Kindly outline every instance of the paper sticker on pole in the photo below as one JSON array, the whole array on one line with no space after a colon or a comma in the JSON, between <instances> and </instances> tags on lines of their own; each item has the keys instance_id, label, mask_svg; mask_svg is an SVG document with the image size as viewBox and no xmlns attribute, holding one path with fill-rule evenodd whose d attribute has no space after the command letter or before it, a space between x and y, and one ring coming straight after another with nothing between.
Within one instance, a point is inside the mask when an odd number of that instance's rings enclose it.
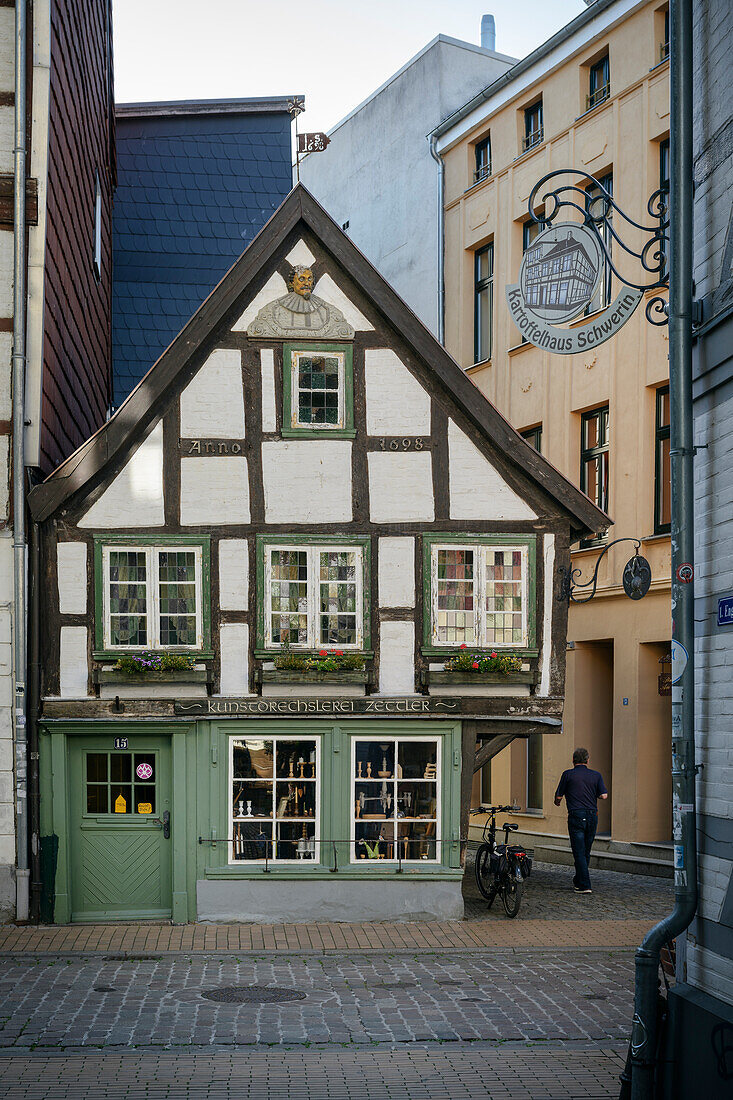
<instances>
[{"instance_id":1,"label":"paper sticker on pole","mask_svg":"<svg viewBox=\"0 0 733 1100\"><path fill-rule=\"evenodd\" d=\"M672 664L672 684L675 685L679 683L683 675L689 659L689 655L687 650L678 640L673 640L671 644Z\"/></svg>"}]
</instances>

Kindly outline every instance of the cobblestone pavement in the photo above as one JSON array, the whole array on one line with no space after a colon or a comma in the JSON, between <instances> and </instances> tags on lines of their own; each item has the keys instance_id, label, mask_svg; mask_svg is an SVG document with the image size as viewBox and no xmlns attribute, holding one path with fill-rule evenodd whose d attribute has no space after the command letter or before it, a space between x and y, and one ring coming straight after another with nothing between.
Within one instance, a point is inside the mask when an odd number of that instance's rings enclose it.
<instances>
[{"instance_id":1,"label":"cobblestone pavement","mask_svg":"<svg viewBox=\"0 0 733 1100\"><path fill-rule=\"evenodd\" d=\"M614 1041L626 1038L632 1011L632 952L590 951L525 951L443 955L311 956L237 957L233 955L170 955L157 958L72 957L60 959L23 957L5 958L0 985L0 1047L36 1049L88 1047L215 1046L295 1043L366 1044L448 1041ZM235 986L235 995L272 998L272 989L252 990L252 986L292 991L296 998L282 1003L235 1003L210 999L205 994Z\"/></svg>"},{"instance_id":2,"label":"cobblestone pavement","mask_svg":"<svg viewBox=\"0 0 733 1100\"><path fill-rule=\"evenodd\" d=\"M574 893L572 887L573 868L543 863L534 863L530 877L525 880L520 919L531 920L648 919L652 924L669 912L674 904L674 887L673 880L601 870L591 870L593 895L579 895ZM467 920L505 919L500 899L496 901L488 912L486 902L480 895L474 879L473 850L469 849L463 887Z\"/></svg>"},{"instance_id":3,"label":"cobblestone pavement","mask_svg":"<svg viewBox=\"0 0 733 1100\"><path fill-rule=\"evenodd\" d=\"M551 1047L477 1043L468 1048L464 1044L422 1045L374 1050L325 1048L202 1052L137 1051L133 1053L104 1052L61 1056L50 1054L0 1058L0 1096L5 1100L210 1100L440 1100L542 1100L594 1100L618 1096L618 1078L625 1056L625 1044L577 1043Z\"/></svg>"}]
</instances>

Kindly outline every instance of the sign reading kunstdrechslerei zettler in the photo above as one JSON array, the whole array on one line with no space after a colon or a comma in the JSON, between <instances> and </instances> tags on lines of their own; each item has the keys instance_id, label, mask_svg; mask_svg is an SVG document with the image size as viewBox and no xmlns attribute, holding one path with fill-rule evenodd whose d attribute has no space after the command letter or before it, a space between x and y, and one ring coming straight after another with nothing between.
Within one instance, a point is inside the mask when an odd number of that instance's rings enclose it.
<instances>
[{"instance_id":1,"label":"sign reading kunstdrechslerei zettler","mask_svg":"<svg viewBox=\"0 0 733 1100\"><path fill-rule=\"evenodd\" d=\"M538 235L523 256L518 283L506 287L507 300L513 321L525 339L542 349L561 354L572 354L590 349L612 337L630 317L642 299L643 291L624 284L615 300L585 326L572 328L564 326L581 316L593 298L605 268L605 259L596 235L590 229L575 223L558 223Z\"/></svg>"}]
</instances>

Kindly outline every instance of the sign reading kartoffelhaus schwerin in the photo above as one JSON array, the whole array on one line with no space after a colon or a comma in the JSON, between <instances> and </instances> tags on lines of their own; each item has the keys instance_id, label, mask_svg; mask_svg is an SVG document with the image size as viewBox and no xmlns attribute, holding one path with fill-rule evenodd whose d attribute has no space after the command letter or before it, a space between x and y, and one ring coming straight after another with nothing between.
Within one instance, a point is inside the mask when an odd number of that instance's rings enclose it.
<instances>
[{"instance_id":1,"label":"sign reading kartoffelhaus schwerin","mask_svg":"<svg viewBox=\"0 0 733 1100\"><path fill-rule=\"evenodd\" d=\"M526 340L549 352L568 355L588 350L608 340L623 326L636 309L643 296L643 290L624 285L614 301L586 326L570 328L560 326L581 316L593 299L604 271L606 262L596 235L588 228L572 223L559 223L545 230L538 235L524 254L520 268L519 283L506 286L506 298L513 321Z\"/></svg>"},{"instance_id":2,"label":"sign reading kartoffelhaus schwerin","mask_svg":"<svg viewBox=\"0 0 733 1100\"><path fill-rule=\"evenodd\" d=\"M564 698L567 605L558 592L557 569L570 569L570 543L608 526L607 518L508 425L303 187L297 187L114 417L74 457L29 494L42 555L43 686L40 749L42 836L58 853L44 862L55 921L141 918L270 921L458 918L463 912L461 885L470 793L476 763L515 737L560 733Z\"/></svg>"}]
</instances>

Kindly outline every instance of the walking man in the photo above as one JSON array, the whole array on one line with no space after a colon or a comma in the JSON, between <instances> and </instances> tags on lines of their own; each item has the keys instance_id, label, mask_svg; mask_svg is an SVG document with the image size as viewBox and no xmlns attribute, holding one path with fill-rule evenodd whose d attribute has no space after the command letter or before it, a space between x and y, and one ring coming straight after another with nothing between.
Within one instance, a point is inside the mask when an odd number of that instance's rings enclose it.
<instances>
[{"instance_id":1,"label":"walking man","mask_svg":"<svg viewBox=\"0 0 733 1100\"><path fill-rule=\"evenodd\" d=\"M568 830L575 866L573 885L576 893L592 894L589 872L589 861L598 823L597 800L609 798L601 773L588 768L589 752L584 748L576 748L573 754L573 768L564 771L560 779L554 799L555 805L560 806L564 795L568 814Z\"/></svg>"}]
</instances>

